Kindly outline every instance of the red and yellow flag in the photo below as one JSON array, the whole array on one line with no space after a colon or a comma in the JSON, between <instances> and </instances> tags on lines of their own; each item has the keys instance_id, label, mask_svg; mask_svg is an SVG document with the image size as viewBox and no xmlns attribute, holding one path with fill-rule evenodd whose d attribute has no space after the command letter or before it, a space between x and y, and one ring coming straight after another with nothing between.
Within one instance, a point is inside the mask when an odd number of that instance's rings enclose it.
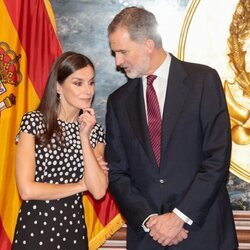
<instances>
[{"instance_id":1,"label":"red and yellow flag","mask_svg":"<svg viewBox=\"0 0 250 250\"><path fill-rule=\"evenodd\" d=\"M49 0L0 0L0 13L1 17L0 26L0 139L1 147L0 154L0 250L10 250L13 237L18 211L21 203L16 187L14 166L16 149L15 138L18 131L22 115L26 112L36 108L42 95L49 72L50 68L56 57L62 53L59 41L56 35L54 18L52 9ZM122 226L124 222L112 198L108 193L103 200L96 202L88 195L84 199L85 212L90 244L90 249L97 249L109 237Z\"/></svg>"},{"instance_id":2,"label":"red and yellow flag","mask_svg":"<svg viewBox=\"0 0 250 250\"><path fill-rule=\"evenodd\" d=\"M119 212L115 203L108 191L106 195L102 200L96 201L89 195L84 196L83 200L85 209L85 217L88 231L89 245L89 249L92 250L98 249L98 247L102 245L109 237L124 225L124 220Z\"/></svg>"}]
</instances>

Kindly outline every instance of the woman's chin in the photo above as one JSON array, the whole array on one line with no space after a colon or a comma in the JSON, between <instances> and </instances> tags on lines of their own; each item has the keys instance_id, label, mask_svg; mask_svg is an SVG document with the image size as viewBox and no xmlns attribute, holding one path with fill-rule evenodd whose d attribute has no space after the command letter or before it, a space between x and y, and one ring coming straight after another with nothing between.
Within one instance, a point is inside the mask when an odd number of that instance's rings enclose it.
<instances>
[{"instance_id":1,"label":"woman's chin","mask_svg":"<svg viewBox=\"0 0 250 250\"><path fill-rule=\"evenodd\" d=\"M90 103L88 104L82 105L80 109L85 110L83 109L91 108L91 104Z\"/></svg>"}]
</instances>

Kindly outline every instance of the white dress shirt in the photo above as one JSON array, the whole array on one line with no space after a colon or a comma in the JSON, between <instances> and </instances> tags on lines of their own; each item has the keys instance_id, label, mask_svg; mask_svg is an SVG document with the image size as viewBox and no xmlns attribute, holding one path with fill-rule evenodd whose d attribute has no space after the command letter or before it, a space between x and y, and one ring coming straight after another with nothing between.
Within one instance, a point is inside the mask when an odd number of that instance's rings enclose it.
<instances>
[{"instance_id":1,"label":"white dress shirt","mask_svg":"<svg viewBox=\"0 0 250 250\"><path fill-rule=\"evenodd\" d=\"M158 100L160 108L161 116L162 118L163 116L163 112L166 95L168 79L171 60L171 56L168 52L166 59L165 60L156 71L152 74L157 76L153 83L153 86L155 90ZM193 221L179 210L176 208L174 208L173 211L177 216L181 218L184 222L190 225L192 225ZM143 87L143 92L145 104L146 114L147 116L147 107L146 102L147 104L146 95L147 81L146 77L148 76L144 76L142 77ZM146 226L145 224L148 220L148 219L157 214L151 214L143 221L142 226L145 232L149 232L149 230Z\"/></svg>"}]
</instances>

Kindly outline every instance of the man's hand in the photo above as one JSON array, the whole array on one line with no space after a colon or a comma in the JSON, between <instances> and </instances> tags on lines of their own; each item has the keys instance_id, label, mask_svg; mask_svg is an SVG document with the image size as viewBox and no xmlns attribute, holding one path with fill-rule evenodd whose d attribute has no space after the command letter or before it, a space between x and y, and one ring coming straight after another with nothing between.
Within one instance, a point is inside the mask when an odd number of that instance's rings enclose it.
<instances>
[{"instance_id":1,"label":"man's hand","mask_svg":"<svg viewBox=\"0 0 250 250\"><path fill-rule=\"evenodd\" d=\"M176 245L183 241L185 239L187 239L188 235L188 231L183 228L182 228L181 232L171 241L170 242L166 241L162 243L164 244L161 245L165 246L169 245L168 246Z\"/></svg>"},{"instance_id":2,"label":"man's hand","mask_svg":"<svg viewBox=\"0 0 250 250\"><path fill-rule=\"evenodd\" d=\"M181 218L178 217L175 213L171 212L172 213L168 213L151 217L146 224L146 225L150 230L149 234L151 235L153 239L162 245L165 246L177 245L180 242L187 238L188 234L188 231L187 231L183 228L184 222Z\"/></svg>"}]
</instances>

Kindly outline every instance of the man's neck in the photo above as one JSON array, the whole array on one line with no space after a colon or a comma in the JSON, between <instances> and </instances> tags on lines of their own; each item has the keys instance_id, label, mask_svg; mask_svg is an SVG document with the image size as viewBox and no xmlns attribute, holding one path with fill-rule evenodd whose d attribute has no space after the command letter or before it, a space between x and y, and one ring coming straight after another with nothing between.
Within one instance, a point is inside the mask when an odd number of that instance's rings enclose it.
<instances>
[{"instance_id":1,"label":"man's neck","mask_svg":"<svg viewBox=\"0 0 250 250\"><path fill-rule=\"evenodd\" d=\"M149 75L150 74L154 73L156 71L169 55L168 54L163 48L159 48L161 49L155 49L153 53L152 54L150 66L150 68L147 74Z\"/></svg>"}]
</instances>

